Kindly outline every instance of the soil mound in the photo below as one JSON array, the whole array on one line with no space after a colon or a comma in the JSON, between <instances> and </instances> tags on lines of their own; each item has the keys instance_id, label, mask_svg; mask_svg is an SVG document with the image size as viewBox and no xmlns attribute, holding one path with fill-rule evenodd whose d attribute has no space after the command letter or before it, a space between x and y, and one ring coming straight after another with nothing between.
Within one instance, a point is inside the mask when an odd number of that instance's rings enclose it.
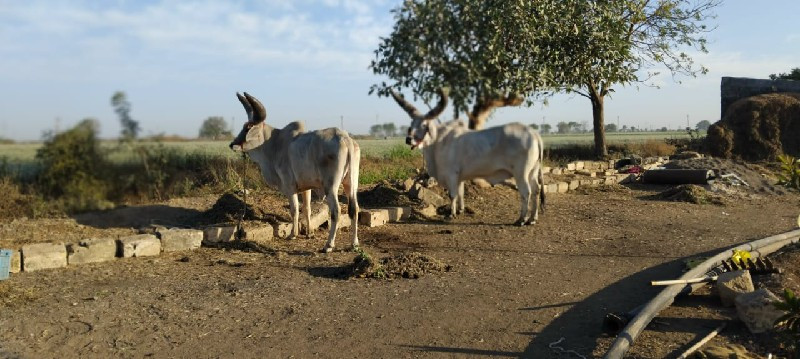
<instances>
[{"instance_id":1,"label":"soil mound","mask_svg":"<svg viewBox=\"0 0 800 359\"><path fill-rule=\"evenodd\" d=\"M731 105L722 120L712 125L708 130L706 140L706 147L713 156L727 158L737 157L750 160L773 160L783 153L800 156L800 93L780 93L759 95L739 100Z\"/></svg>"},{"instance_id":2,"label":"soil mound","mask_svg":"<svg viewBox=\"0 0 800 359\"><path fill-rule=\"evenodd\" d=\"M707 204L711 203L721 205L723 204L721 198L710 193L700 186L688 184L690 185L680 185L669 189L657 195L658 198L669 201L687 202L697 204Z\"/></svg>"},{"instance_id":3,"label":"soil mound","mask_svg":"<svg viewBox=\"0 0 800 359\"><path fill-rule=\"evenodd\" d=\"M238 221L244 212L243 221L254 220L266 221L274 224L280 221L288 221L288 211L284 209L284 205L278 203L273 196L256 195L250 194L247 198L247 206L242 195L228 192L219 197L212 207L199 215L198 224L205 225L231 223Z\"/></svg>"},{"instance_id":4,"label":"soil mound","mask_svg":"<svg viewBox=\"0 0 800 359\"><path fill-rule=\"evenodd\" d=\"M417 203L408 197L405 192L396 188L389 183L385 181L369 189L358 193L358 201L360 206L367 207L398 206L410 206Z\"/></svg>"},{"instance_id":5,"label":"soil mound","mask_svg":"<svg viewBox=\"0 0 800 359\"><path fill-rule=\"evenodd\" d=\"M352 277L389 279L394 278L405 278L416 279L426 274L433 272L443 272L450 271L452 267L434 258L417 252L403 253L394 256L386 257L376 261L369 256L362 252L354 259Z\"/></svg>"},{"instance_id":6,"label":"soil mound","mask_svg":"<svg viewBox=\"0 0 800 359\"><path fill-rule=\"evenodd\" d=\"M729 183L740 189L748 192L764 194L786 194L786 189L776 184L777 182L770 170L756 164L730 159L710 157L705 157L670 161L664 165L665 168L674 169L706 169L713 170L716 177L721 178L727 175L734 175L747 184L733 183L735 178L716 180L721 184Z\"/></svg>"}]
</instances>

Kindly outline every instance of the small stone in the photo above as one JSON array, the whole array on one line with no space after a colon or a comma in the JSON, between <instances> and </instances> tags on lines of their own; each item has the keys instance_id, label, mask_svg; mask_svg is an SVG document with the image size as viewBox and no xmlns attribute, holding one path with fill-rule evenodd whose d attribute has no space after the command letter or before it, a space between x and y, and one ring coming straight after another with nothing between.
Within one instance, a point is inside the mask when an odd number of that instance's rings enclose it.
<instances>
[{"instance_id":1,"label":"small stone","mask_svg":"<svg viewBox=\"0 0 800 359\"><path fill-rule=\"evenodd\" d=\"M112 238L91 238L79 241L77 244L69 244L67 247L67 255L69 265L103 262L112 260L116 258L117 250L117 246L116 241Z\"/></svg>"},{"instance_id":2,"label":"small stone","mask_svg":"<svg viewBox=\"0 0 800 359\"><path fill-rule=\"evenodd\" d=\"M22 255L22 269L27 272L45 269L67 267L67 253L66 248L63 244L57 243L38 243L23 246L21 251Z\"/></svg>"},{"instance_id":3,"label":"small stone","mask_svg":"<svg viewBox=\"0 0 800 359\"><path fill-rule=\"evenodd\" d=\"M387 208L388 220L390 222L398 222L406 220L409 216L411 212L411 207L393 207Z\"/></svg>"},{"instance_id":4,"label":"small stone","mask_svg":"<svg viewBox=\"0 0 800 359\"><path fill-rule=\"evenodd\" d=\"M274 228L268 223L260 223L256 224L249 224L244 226L245 239L252 242L264 244L272 240L275 235Z\"/></svg>"},{"instance_id":5,"label":"small stone","mask_svg":"<svg viewBox=\"0 0 800 359\"><path fill-rule=\"evenodd\" d=\"M580 182L578 180L574 180L569 182L569 188L567 188L571 191L576 189L580 186Z\"/></svg>"},{"instance_id":6,"label":"small stone","mask_svg":"<svg viewBox=\"0 0 800 359\"><path fill-rule=\"evenodd\" d=\"M410 178L407 179L402 182L402 187L405 192L410 191L413 187L415 182L414 179Z\"/></svg>"},{"instance_id":7,"label":"small stone","mask_svg":"<svg viewBox=\"0 0 800 359\"><path fill-rule=\"evenodd\" d=\"M122 237L118 239L119 251L123 258L152 256L156 256L160 254L161 250L161 241L156 236L147 234L141 234L137 235Z\"/></svg>"},{"instance_id":8,"label":"small stone","mask_svg":"<svg viewBox=\"0 0 800 359\"><path fill-rule=\"evenodd\" d=\"M419 215L425 218L432 218L436 217L437 213L437 209L435 206L429 205L420 209L416 209L413 211Z\"/></svg>"},{"instance_id":9,"label":"small stone","mask_svg":"<svg viewBox=\"0 0 800 359\"><path fill-rule=\"evenodd\" d=\"M273 234L275 238L284 239L289 238L292 232L293 223L289 223L281 222L276 225L273 228L274 231Z\"/></svg>"},{"instance_id":10,"label":"small stone","mask_svg":"<svg viewBox=\"0 0 800 359\"><path fill-rule=\"evenodd\" d=\"M190 250L200 248L204 237L204 232L198 230L188 229L164 229L157 232L159 237L161 240L161 245L164 252L168 252Z\"/></svg>"},{"instance_id":11,"label":"small stone","mask_svg":"<svg viewBox=\"0 0 800 359\"><path fill-rule=\"evenodd\" d=\"M737 270L739 271L726 272L719 275L716 283L716 287L723 305L727 307L733 307L735 304L735 299L739 294L755 291L751 276L749 271L745 270Z\"/></svg>"},{"instance_id":12,"label":"small stone","mask_svg":"<svg viewBox=\"0 0 800 359\"><path fill-rule=\"evenodd\" d=\"M446 204L446 200L435 192L427 188L423 187L415 188L416 190L411 193L412 198L418 199L423 202L423 204L429 205L440 206Z\"/></svg>"},{"instance_id":13,"label":"small stone","mask_svg":"<svg viewBox=\"0 0 800 359\"><path fill-rule=\"evenodd\" d=\"M764 287L755 291L738 295L735 300L736 309L739 317L745 324L752 333L756 334L765 332L771 330L774 326L774 322L785 313L775 308L773 303L780 300L777 296Z\"/></svg>"},{"instance_id":14,"label":"small stone","mask_svg":"<svg viewBox=\"0 0 800 359\"><path fill-rule=\"evenodd\" d=\"M567 193L569 188L569 184L565 182L558 182L557 187L557 192L560 193Z\"/></svg>"}]
</instances>

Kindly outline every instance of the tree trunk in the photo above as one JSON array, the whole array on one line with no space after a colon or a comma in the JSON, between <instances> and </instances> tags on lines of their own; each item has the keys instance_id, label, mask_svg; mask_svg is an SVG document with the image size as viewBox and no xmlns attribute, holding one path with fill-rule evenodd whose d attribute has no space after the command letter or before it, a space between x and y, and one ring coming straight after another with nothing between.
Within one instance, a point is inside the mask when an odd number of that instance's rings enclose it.
<instances>
[{"instance_id":1,"label":"tree trunk","mask_svg":"<svg viewBox=\"0 0 800 359\"><path fill-rule=\"evenodd\" d=\"M597 93L597 91L590 91L590 99L592 104L594 133L595 151L595 156L599 159L605 159L608 155L605 138L604 117L604 98Z\"/></svg>"},{"instance_id":2,"label":"tree trunk","mask_svg":"<svg viewBox=\"0 0 800 359\"><path fill-rule=\"evenodd\" d=\"M494 109L494 106L485 107L485 106L480 107L476 106L473 112L469 113L469 117L468 128L474 130L478 130L483 129L486 121Z\"/></svg>"},{"instance_id":3,"label":"tree trunk","mask_svg":"<svg viewBox=\"0 0 800 359\"><path fill-rule=\"evenodd\" d=\"M507 106L519 106L523 103L524 99L515 95L509 95L509 96L487 100L488 99L477 100L471 112L467 113L469 120L469 128L473 130L479 130L483 128L487 119L495 108Z\"/></svg>"}]
</instances>

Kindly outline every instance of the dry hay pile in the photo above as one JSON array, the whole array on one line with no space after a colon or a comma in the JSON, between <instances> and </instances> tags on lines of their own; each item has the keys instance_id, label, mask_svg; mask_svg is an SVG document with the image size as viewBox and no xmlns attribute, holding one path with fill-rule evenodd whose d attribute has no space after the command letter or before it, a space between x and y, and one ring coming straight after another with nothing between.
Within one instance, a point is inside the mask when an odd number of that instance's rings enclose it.
<instances>
[{"instance_id":1,"label":"dry hay pile","mask_svg":"<svg viewBox=\"0 0 800 359\"><path fill-rule=\"evenodd\" d=\"M410 206L416 204L416 202L408 197L406 193L387 182L388 181L384 181L371 188L358 193L358 201L360 206L365 207L405 206Z\"/></svg>"},{"instance_id":2,"label":"dry hay pile","mask_svg":"<svg viewBox=\"0 0 800 359\"><path fill-rule=\"evenodd\" d=\"M768 194L786 194L786 189L781 186L777 185L777 181L770 170L758 165L730 159L707 157L699 158L675 160L665 164L665 167L671 169L704 169L713 170L717 177L730 174L733 174L747 183L747 186L725 186L728 187L734 187L738 190L751 193ZM715 186L720 185L724 185L724 181L716 181Z\"/></svg>"},{"instance_id":3,"label":"dry hay pile","mask_svg":"<svg viewBox=\"0 0 800 359\"><path fill-rule=\"evenodd\" d=\"M750 160L773 160L783 153L800 156L800 93L782 93L780 94L767 94L754 96L737 101L730 106L722 120L712 125L708 130L706 140L706 145L710 153L717 157L729 158L738 157Z\"/></svg>"},{"instance_id":4,"label":"dry hay pile","mask_svg":"<svg viewBox=\"0 0 800 359\"><path fill-rule=\"evenodd\" d=\"M724 204L720 196L715 195L709 192L702 187L697 185L688 184L686 185L681 185L673 187L657 195L658 198L669 201L686 202L697 204L715 204L720 205Z\"/></svg>"},{"instance_id":5,"label":"dry hay pile","mask_svg":"<svg viewBox=\"0 0 800 359\"><path fill-rule=\"evenodd\" d=\"M403 253L393 256L380 259L380 261L376 261L370 256L364 252L360 252L352 264L352 277L388 279L395 278L409 278L416 279L428 273L435 272L443 272L450 271L452 267L436 259L417 252Z\"/></svg>"}]
</instances>

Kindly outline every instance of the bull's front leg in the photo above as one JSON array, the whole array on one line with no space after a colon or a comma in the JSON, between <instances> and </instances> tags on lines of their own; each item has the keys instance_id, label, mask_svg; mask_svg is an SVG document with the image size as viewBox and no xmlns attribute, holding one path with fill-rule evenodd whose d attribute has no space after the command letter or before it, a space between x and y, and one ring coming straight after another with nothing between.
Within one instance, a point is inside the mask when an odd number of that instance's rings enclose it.
<instances>
[{"instance_id":1,"label":"bull's front leg","mask_svg":"<svg viewBox=\"0 0 800 359\"><path fill-rule=\"evenodd\" d=\"M292 224L293 224L290 236L286 239L294 239L298 237L299 233L299 202L297 193L289 195L290 203L290 212L292 220Z\"/></svg>"},{"instance_id":2,"label":"bull's front leg","mask_svg":"<svg viewBox=\"0 0 800 359\"><path fill-rule=\"evenodd\" d=\"M303 192L303 205L305 213L304 218L304 222L306 231L305 235L309 238L314 238L314 231L311 227L311 214L312 216L311 209L311 190L307 190Z\"/></svg>"},{"instance_id":3,"label":"bull's front leg","mask_svg":"<svg viewBox=\"0 0 800 359\"><path fill-rule=\"evenodd\" d=\"M460 194L462 187L462 182L458 180L457 175L450 175L447 182L448 193L451 200L451 210L449 216L445 217L448 219L455 219L458 213L457 209L458 203L460 199Z\"/></svg>"},{"instance_id":4,"label":"bull's front leg","mask_svg":"<svg viewBox=\"0 0 800 359\"><path fill-rule=\"evenodd\" d=\"M464 181L459 182L458 196L459 204L458 202L459 209L458 213L460 214L464 214L465 213L464 194Z\"/></svg>"}]
</instances>

